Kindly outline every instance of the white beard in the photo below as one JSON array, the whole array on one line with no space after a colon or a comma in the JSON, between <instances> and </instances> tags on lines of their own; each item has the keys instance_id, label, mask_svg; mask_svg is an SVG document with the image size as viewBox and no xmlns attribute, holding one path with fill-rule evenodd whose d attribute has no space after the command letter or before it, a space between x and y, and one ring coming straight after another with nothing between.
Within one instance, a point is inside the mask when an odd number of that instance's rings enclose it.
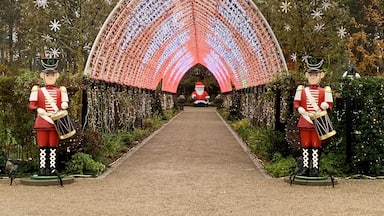
<instances>
[{"instance_id":1,"label":"white beard","mask_svg":"<svg viewBox=\"0 0 384 216\"><path fill-rule=\"evenodd\" d=\"M195 88L196 94L199 95L203 95L204 91L204 89L199 88Z\"/></svg>"}]
</instances>

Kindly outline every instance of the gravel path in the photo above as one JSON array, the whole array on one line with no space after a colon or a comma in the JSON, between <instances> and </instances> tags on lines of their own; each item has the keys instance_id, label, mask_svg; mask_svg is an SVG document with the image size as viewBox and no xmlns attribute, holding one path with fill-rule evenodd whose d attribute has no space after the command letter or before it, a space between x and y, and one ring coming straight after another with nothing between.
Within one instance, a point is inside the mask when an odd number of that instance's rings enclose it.
<instances>
[{"instance_id":1,"label":"gravel path","mask_svg":"<svg viewBox=\"0 0 384 216\"><path fill-rule=\"evenodd\" d=\"M216 113L214 108L200 108L186 107L182 113L116 163L113 169L96 179L76 179L74 183L63 186L26 186L20 184L9 186L9 181L0 180L0 194L1 198L0 215L93 215L180 215L217 216L234 215L238 216L257 215L373 215L384 215L384 180L339 180L335 188L328 186L317 186L289 185L281 179L270 178L263 173L243 149L236 138Z\"/></svg>"}]
</instances>

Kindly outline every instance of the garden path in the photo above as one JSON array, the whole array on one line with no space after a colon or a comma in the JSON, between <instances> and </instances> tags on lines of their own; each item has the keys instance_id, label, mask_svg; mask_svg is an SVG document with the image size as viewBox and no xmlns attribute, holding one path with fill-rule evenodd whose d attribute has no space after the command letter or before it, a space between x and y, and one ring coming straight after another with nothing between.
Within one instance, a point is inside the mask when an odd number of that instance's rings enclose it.
<instances>
[{"instance_id":1,"label":"garden path","mask_svg":"<svg viewBox=\"0 0 384 216\"><path fill-rule=\"evenodd\" d=\"M9 187L9 181L0 180L0 194L1 198L0 215L93 215L153 215L160 216L165 215L216 216L234 215L238 216L261 215L384 215L384 180L339 180L335 188L328 186L316 186L290 185L282 180L269 177L259 168L259 164L243 149L243 145L216 112L214 108L203 108L185 107L184 111L122 158L107 172L96 179L76 179L74 183L63 186L28 186L17 184Z\"/></svg>"}]
</instances>

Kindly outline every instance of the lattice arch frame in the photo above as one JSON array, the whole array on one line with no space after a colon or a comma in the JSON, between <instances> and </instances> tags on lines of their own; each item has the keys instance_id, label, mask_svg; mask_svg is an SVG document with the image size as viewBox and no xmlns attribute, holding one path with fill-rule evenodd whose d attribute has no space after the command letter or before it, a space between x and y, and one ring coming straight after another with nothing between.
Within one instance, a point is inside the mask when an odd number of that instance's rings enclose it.
<instances>
[{"instance_id":1,"label":"lattice arch frame","mask_svg":"<svg viewBox=\"0 0 384 216\"><path fill-rule=\"evenodd\" d=\"M162 82L162 91L175 93L182 78L189 69L199 63L208 68L212 73L218 82L221 92L231 91L233 85L237 90L262 85L272 81L274 74L287 70L286 62L275 36L265 18L251 0L120 0L105 22L94 43L85 68L84 74L92 79L153 90Z\"/></svg>"}]
</instances>

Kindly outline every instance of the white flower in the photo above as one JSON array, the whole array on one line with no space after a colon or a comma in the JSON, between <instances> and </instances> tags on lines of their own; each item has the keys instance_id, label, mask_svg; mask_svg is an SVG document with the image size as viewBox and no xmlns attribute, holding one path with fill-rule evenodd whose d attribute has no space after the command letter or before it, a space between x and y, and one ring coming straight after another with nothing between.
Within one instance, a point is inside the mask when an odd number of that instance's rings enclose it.
<instances>
[{"instance_id":1,"label":"white flower","mask_svg":"<svg viewBox=\"0 0 384 216\"><path fill-rule=\"evenodd\" d=\"M294 62L298 61L297 60L297 54L296 53L292 53L290 56L290 59Z\"/></svg>"}]
</instances>

